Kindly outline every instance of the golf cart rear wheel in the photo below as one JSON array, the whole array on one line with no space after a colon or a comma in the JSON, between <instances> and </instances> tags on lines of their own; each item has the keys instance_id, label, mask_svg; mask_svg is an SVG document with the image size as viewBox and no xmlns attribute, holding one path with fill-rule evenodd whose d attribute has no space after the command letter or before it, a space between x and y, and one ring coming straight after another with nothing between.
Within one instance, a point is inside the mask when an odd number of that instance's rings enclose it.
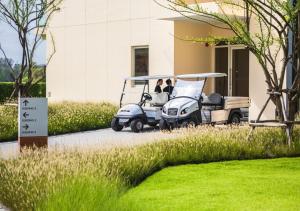
<instances>
[{"instance_id":1,"label":"golf cart rear wheel","mask_svg":"<svg viewBox=\"0 0 300 211\"><path fill-rule=\"evenodd\" d=\"M111 123L111 128L115 131L117 132L122 130L123 128L123 126L119 124L119 120L117 118L113 118L112 122Z\"/></svg>"},{"instance_id":2,"label":"golf cart rear wheel","mask_svg":"<svg viewBox=\"0 0 300 211\"><path fill-rule=\"evenodd\" d=\"M136 133L138 133L142 131L144 126L143 122L141 122L143 121L139 119L135 119L131 121L130 126L132 131Z\"/></svg>"},{"instance_id":3,"label":"golf cart rear wheel","mask_svg":"<svg viewBox=\"0 0 300 211\"><path fill-rule=\"evenodd\" d=\"M228 124L232 124L236 125L240 124L241 120L241 118L239 114L237 113L233 113L230 118L228 122L230 123Z\"/></svg>"},{"instance_id":4,"label":"golf cart rear wheel","mask_svg":"<svg viewBox=\"0 0 300 211\"><path fill-rule=\"evenodd\" d=\"M167 122L163 119L161 119L159 123L159 126L160 130L170 130L171 129Z\"/></svg>"}]
</instances>

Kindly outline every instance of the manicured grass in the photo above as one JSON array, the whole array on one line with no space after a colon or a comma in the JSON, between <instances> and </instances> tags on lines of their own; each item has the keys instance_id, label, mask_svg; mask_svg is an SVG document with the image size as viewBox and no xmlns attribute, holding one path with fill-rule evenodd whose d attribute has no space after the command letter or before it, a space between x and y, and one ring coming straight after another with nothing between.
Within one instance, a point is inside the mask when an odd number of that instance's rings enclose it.
<instances>
[{"instance_id":1,"label":"manicured grass","mask_svg":"<svg viewBox=\"0 0 300 211\"><path fill-rule=\"evenodd\" d=\"M111 121L117 110L116 106L109 103L85 103L63 102L64 103L49 104L49 112L48 121L49 125L48 129L49 131L49 135L53 135L84 131L105 128L110 127ZM18 111L16 106L0 106L0 141L9 141L17 139L18 131Z\"/></svg>"},{"instance_id":2,"label":"manicured grass","mask_svg":"<svg viewBox=\"0 0 300 211\"><path fill-rule=\"evenodd\" d=\"M167 168L155 174L150 177L140 185L130 190L123 198L124 202L125 200L134 201L146 210L300 210L300 158L282 158L284 159L241 161L235 161L194 165L187 165Z\"/></svg>"}]
</instances>

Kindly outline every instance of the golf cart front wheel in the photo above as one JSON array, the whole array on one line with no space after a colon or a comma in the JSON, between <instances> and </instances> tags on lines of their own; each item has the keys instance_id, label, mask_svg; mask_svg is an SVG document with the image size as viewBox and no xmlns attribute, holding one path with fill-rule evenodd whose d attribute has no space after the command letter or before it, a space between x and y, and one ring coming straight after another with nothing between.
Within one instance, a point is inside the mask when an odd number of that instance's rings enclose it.
<instances>
[{"instance_id":1,"label":"golf cart front wheel","mask_svg":"<svg viewBox=\"0 0 300 211\"><path fill-rule=\"evenodd\" d=\"M240 124L241 120L241 118L239 114L235 113L233 113L230 118L229 120L229 124L233 124L236 125Z\"/></svg>"},{"instance_id":2,"label":"golf cart front wheel","mask_svg":"<svg viewBox=\"0 0 300 211\"><path fill-rule=\"evenodd\" d=\"M160 130L170 130L171 129L167 122L163 119L161 119L159 123L159 126Z\"/></svg>"},{"instance_id":3,"label":"golf cart front wheel","mask_svg":"<svg viewBox=\"0 0 300 211\"><path fill-rule=\"evenodd\" d=\"M119 124L119 120L117 118L113 118L112 122L111 123L111 128L115 131L117 132L122 130L123 128L123 126Z\"/></svg>"},{"instance_id":4,"label":"golf cart front wheel","mask_svg":"<svg viewBox=\"0 0 300 211\"><path fill-rule=\"evenodd\" d=\"M132 131L136 133L138 133L142 131L144 126L143 122L141 122L143 121L139 119L135 119L131 121L130 126Z\"/></svg>"},{"instance_id":5,"label":"golf cart front wheel","mask_svg":"<svg viewBox=\"0 0 300 211\"><path fill-rule=\"evenodd\" d=\"M157 123L156 122L152 122L148 124L152 127L156 127L157 125Z\"/></svg>"},{"instance_id":6,"label":"golf cart front wheel","mask_svg":"<svg viewBox=\"0 0 300 211\"><path fill-rule=\"evenodd\" d=\"M196 124L193 120L190 120L182 122L181 127L184 128L189 128L197 126L196 125Z\"/></svg>"}]
</instances>

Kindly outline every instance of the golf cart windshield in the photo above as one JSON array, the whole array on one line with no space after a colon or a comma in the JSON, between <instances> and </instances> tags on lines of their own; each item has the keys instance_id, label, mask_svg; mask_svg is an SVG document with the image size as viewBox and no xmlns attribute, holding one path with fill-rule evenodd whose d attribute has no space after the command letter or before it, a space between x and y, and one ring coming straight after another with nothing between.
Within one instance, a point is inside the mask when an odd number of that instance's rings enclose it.
<instances>
[{"instance_id":1,"label":"golf cart windshield","mask_svg":"<svg viewBox=\"0 0 300 211\"><path fill-rule=\"evenodd\" d=\"M161 93L159 94L154 92L154 90L156 83L158 79L164 79L162 80L173 79L174 77L175 76L167 75L154 75L152 76L145 76L129 77L125 78L125 81L123 86L123 90L120 101L120 106L133 103L135 104L140 103L144 100L145 95L151 96L152 99L151 102L155 101L159 101L160 96L156 96L159 95L166 95L162 97L164 97L164 102L165 100L165 96L167 101L169 96L165 93ZM139 85L135 85L135 81L139 81Z\"/></svg>"},{"instance_id":2,"label":"golf cart windshield","mask_svg":"<svg viewBox=\"0 0 300 211\"><path fill-rule=\"evenodd\" d=\"M174 89L172 93L172 98L179 97L189 97L199 100L202 93L205 82L204 80L198 81L191 81L177 80Z\"/></svg>"}]
</instances>

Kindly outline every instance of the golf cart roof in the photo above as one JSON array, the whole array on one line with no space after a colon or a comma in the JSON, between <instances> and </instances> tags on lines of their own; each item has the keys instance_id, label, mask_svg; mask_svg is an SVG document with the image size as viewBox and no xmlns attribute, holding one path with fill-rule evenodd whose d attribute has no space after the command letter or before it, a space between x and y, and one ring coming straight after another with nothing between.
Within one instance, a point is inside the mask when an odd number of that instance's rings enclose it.
<instances>
[{"instance_id":1,"label":"golf cart roof","mask_svg":"<svg viewBox=\"0 0 300 211\"><path fill-rule=\"evenodd\" d=\"M177 78L180 79L196 78L210 78L225 77L228 75L224 73L200 73L198 74L190 74L178 75Z\"/></svg>"},{"instance_id":2,"label":"golf cart roof","mask_svg":"<svg viewBox=\"0 0 300 211\"><path fill-rule=\"evenodd\" d=\"M170 75L154 75L152 76L143 76L133 77L129 77L125 78L125 80L140 81L155 80L161 79L165 79L174 78L174 76Z\"/></svg>"}]
</instances>

